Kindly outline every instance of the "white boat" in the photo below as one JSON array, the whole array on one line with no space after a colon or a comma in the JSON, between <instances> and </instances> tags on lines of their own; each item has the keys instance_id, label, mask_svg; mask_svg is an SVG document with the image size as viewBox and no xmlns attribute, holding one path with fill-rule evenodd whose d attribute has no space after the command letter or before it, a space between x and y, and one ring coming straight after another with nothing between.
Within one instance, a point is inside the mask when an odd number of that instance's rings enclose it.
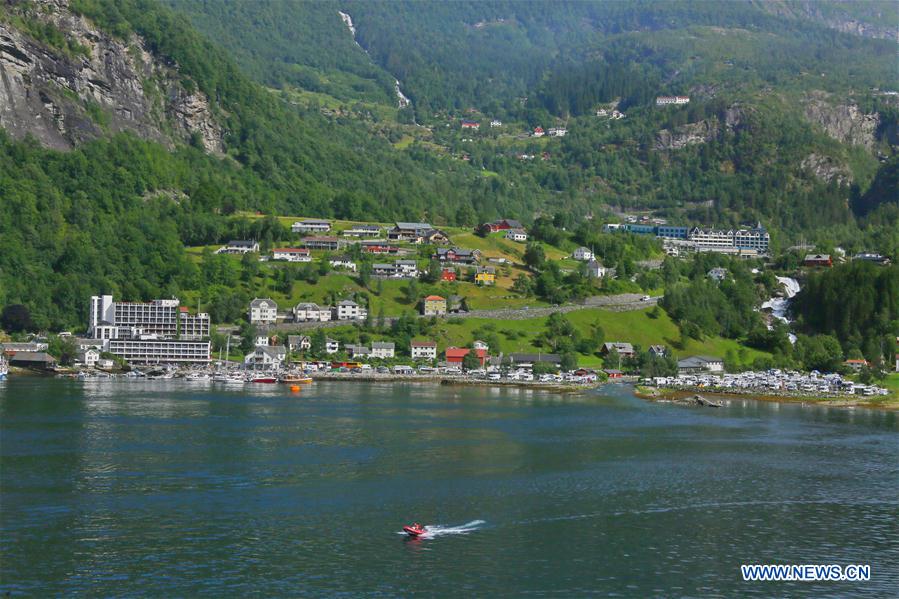
<instances>
[{"instance_id":1,"label":"white boat","mask_svg":"<svg viewBox=\"0 0 899 599\"><path fill-rule=\"evenodd\" d=\"M0 381L5 380L8 375L8 365L5 359L0 355Z\"/></svg>"}]
</instances>

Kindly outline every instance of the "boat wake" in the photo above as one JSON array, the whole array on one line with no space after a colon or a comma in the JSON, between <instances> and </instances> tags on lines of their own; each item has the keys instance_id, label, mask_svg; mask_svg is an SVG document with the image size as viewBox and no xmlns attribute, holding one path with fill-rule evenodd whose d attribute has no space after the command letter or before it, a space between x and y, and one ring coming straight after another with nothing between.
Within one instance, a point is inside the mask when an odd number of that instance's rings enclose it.
<instances>
[{"instance_id":1,"label":"boat wake","mask_svg":"<svg viewBox=\"0 0 899 599\"><path fill-rule=\"evenodd\" d=\"M476 531L486 523L484 520L474 520L467 523L457 526L429 525L424 526L425 532L417 538L434 538L439 536L465 534ZM407 535L402 530L396 534Z\"/></svg>"}]
</instances>

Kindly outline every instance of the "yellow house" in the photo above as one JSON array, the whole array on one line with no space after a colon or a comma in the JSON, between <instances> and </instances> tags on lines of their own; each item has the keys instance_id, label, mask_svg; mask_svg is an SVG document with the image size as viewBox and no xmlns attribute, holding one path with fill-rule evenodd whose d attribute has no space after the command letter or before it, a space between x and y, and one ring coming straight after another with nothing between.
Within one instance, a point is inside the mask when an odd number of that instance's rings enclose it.
<instances>
[{"instance_id":1,"label":"yellow house","mask_svg":"<svg viewBox=\"0 0 899 599\"><path fill-rule=\"evenodd\" d=\"M477 285L494 285L496 276L494 267L481 267L477 269L474 280Z\"/></svg>"}]
</instances>

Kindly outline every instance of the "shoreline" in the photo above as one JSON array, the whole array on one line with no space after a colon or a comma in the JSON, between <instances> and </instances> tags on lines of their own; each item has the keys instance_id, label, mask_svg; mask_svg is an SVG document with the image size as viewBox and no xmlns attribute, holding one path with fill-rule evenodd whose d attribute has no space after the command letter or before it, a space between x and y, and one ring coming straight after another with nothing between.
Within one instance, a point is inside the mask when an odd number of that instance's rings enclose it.
<instances>
[{"instance_id":1,"label":"shoreline","mask_svg":"<svg viewBox=\"0 0 899 599\"><path fill-rule=\"evenodd\" d=\"M861 396L834 396L824 397L817 395L759 393L747 391L737 391L711 390L700 388L660 388L635 385L634 390L634 395L641 399L658 403L680 403L698 394L711 398L727 400L736 399L748 399L772 403L811 405L841 408L858 408L873 409L885 411L899 411L899 398L887 397L879 401L871 401L871 397Z\"/></svg>"},{"instance_id":2,"label":"shoreline","mask_svg":"<svg viewBox=\"0 0 899 599\"><path fill-rule=\"evenodd\" d=\"M563 393L573 393L598 388L602 383L589 384L567 383L555 383L539 381L519 381L505 380L495 381L462 377L454 377L440 374L428 375L404 375L389 373L368 373L364 374L346 373L310 373L309 375L313 380L351 382L404 382L436 384L442 386L476 386L521 388Z\"/></svg>"}]
</instances>

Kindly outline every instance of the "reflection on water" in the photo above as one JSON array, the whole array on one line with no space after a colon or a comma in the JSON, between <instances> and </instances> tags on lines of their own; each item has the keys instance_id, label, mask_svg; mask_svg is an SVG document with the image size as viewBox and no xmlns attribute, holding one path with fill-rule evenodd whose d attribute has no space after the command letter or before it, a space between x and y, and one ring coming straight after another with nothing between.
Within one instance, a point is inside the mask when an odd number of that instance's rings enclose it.
<instances>
[{"instance_id":1,"label":"reflection on water","mask_svg":"<svg viewBox=\"0 0 899 599\"><path fill-rule=\"evenodd\" d=\"M46 595L80 594L177 596L254 594L515 595L525 594L652 596L888 595L899 586L898 532L899 426L894 413L733 400L724 409L708 410L642 402L621 385L572 397L512 388L437 387L432 385L317 383L294 395L280 385L234 388L187 381L76 381L13 379L0 387L0 592ZM875 579L864 585L752 585L738 580L740 563L871 563ZM414 519L444 531L483 520L472 530L408 542L394 533Z\"/></svg>"}]
</instances>

